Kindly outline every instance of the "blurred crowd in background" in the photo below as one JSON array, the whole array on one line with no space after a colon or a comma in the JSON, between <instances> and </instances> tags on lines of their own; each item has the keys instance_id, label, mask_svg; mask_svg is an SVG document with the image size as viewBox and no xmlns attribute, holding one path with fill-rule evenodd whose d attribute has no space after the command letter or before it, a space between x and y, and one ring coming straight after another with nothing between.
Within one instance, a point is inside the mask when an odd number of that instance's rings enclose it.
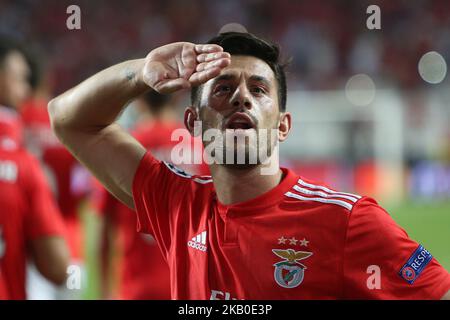
<instances>
[{"instance_id":1,"label":"blurred crowd in background","mask_svg":"<svg viewBox=\"0 0 450 320\"><path fill-rule=\"evenodd\" d=\"M127 230L122 237L122 251L144 261L132 248L158 250L152 239L142 239L134 233L135 220L122 221L118 212L127 211L105 192L51 134L46 107L48 101L98 71L124 60L143 57L155 47L176 41L205 42L228 23L242 24L248 31L279 43L285 60L288 64L288 110L294 114L294 130L282 153L283 164L291 167L306 177L350 191L396 201L410 198L431 199L450 199L450 109L449 76L436 84L430 84L419 75L418 64L423 55L434 50L447 60L450 56L450 0L376 1L381 9L381 30L368 30L366 8L373 2L354 0L342 1L180 0L76 1L81 10L81 30L67 30L66 23L70 1L0 0L0 34L22 42L34 58L30 60L32 96L18 106L28 148L42 161L65 221L72 262L84 266L87 233L83 229L79 211L87 200L92 210L100 212L105 224L104 232L92 239L100 249L102 276L100 297L151 298L151 292L141 296L139 284L127 278L140 273L135 264L121 266L123 283L130 283L119 294L111 288L113 280L108 279L114 255L111 251L111 223L126 225ZM160 157L169 160L171 143L152 139L152 132L158 132L169 140L171 130L181 126L182 109L188 100L177 96L169 101L155 97L133 102L130 110L119 120ZM354 74L366 74L374 83L375 101L365 106L356 106L344 99L346 84ZM169 107L170 111L149 113L144 105ZM162 274L159 285L167 287L167 269L155 274ZM188 168L203 173L208 171L204 168ZM165 290L159 297L167 298L169 293Z\"/></svg>"}]
</instances>

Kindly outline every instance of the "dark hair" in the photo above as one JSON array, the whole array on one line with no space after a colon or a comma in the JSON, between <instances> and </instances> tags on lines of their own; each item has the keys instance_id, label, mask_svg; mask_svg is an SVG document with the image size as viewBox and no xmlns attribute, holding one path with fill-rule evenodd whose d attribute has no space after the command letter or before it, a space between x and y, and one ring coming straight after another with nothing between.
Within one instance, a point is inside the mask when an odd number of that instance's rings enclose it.
<instances>
[{"instance_id":1,"label":"dark hair","mask_svg":"<svg viewBox=\"0 0 450 320\"><path fill-rule=\"evenodd\" d=\"M19 44L19 43L9 38L3 37L0 36L0 68L2 68L5 60L6 58L11 52L15 51L24 52Z\"/></svg>"},{"instance_id":2,"label":"dark hair","mask_svg":"<svg viewBox=\"0 0 450 320\"><path fill-rule=\"evenodd\" d=\"M142 96L142 98L146 103L148 109L152 114L157 115L166 107L172 98L172 95L168 94L161 94L153 90L150 90Z\"/></svg>"},{"instance_id":3,"label":"dark hair","mask_svg":"<svg viewBox=\"0 0 450 320\"><path fill-rule=\"evenodd\" d=\"M36 50L31 50L29 46L26 48L22 43L11 38L5 37L0 36L0 69L2 68L6 58L10 53L14 52L18 52L22 54L28 65L30 69L30 73L28 81L33 90L37 88L40 83L42 79L43 71L43 61L42 55L37 54Z\"/></svg>"},{"instance_id":4,"label":"dark hair","mask_svg":"<svg viewBox=\"0 0 450 320\"><path fill-rule=\"evenodd\" d=\"M252 56L260 59L267 63L274 73L276 79L278 84L278 95L280 111L284 112L286 109L286 99L287 95L286 78L284 69L284 65L280 63L280 51L278 45L266 41L250 33L232 32L225 32L227 33L222 33L208 41L208 44L219 44L224 50L232 55L241 55ZM194 106L198 99L201 91L201 86L191 88L191 102Z\"/></svg>"}]
</instances>

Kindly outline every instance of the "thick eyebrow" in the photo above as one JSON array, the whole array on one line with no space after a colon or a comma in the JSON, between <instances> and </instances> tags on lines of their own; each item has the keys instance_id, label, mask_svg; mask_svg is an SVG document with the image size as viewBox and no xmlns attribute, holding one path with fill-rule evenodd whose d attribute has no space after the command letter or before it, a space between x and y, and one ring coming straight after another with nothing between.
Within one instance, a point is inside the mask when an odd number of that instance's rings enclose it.
<instances>
[{"instance_id":1,"label":"thick eyebrow","mask_svg":"<svg viewBox=\"0 0 450 320\"><path fill-rule=\"evenodd\" d=\"M271 83L270 82L268 79L262 76L260 76L254 75L250 77L250 80L257 82L261 82L262 83L269 88L270 88Z\"/></svg>"},{"instance_id":2,"label":"thick eyebrow","mask_svg":"<svg viewBox=\"0 0 450 320\"><path fill-rule=\"evenodd\" d=\"M213 85L214 85L219 82L223 80L231 80L235 78L235 76L231 74L222 74L224 75L217 76L217 77L213 79Z\"/></svg>"},{"instance_id":3,"label":"thick eyebrow","mask_svg":"<svg viewBox=\"0 0 450 320\"><path fill-rule=\"evenodd\" d=\"M231 80L235 78L236 76L232 74L224 74L214 78L213 82L213 86L214 85L219 82L225 80ZM266 78L262 76L254 75L253 74L250 78L251 81L260 82L267 86L268 87L270 87L270 81Z\"/></svg>"}]
</instances>

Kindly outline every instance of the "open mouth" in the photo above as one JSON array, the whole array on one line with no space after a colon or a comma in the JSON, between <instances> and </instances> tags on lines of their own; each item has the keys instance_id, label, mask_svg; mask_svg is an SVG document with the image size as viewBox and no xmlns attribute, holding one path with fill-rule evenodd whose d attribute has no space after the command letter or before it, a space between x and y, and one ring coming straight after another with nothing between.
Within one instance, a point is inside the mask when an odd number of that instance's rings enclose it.
<instances>
[{"instance_id":1,"label":"open mouth","mask_svg":"<svg viewBox=\"0 0 450 320\"><path fill-rule=\"evenodd\" d=\"M245 130L253 128L250 124L246 123L237 122L233 122L227 126L227 129L231 129L235 130L237 129L241 129Z\"/></svg>"},{"instance_id":2,"label":"open mouth","mask_svg":"<svg viewBox=\"0 0 450 320\"><path fill-rule=\"evenodd\" d=\"M235 130L242 129L240 130L245 130L254 129L255 125L252 119L247 114L243 113L234 113L230 118L226 124L225 128L228 129Z\"/></svg>"}]
</instances>

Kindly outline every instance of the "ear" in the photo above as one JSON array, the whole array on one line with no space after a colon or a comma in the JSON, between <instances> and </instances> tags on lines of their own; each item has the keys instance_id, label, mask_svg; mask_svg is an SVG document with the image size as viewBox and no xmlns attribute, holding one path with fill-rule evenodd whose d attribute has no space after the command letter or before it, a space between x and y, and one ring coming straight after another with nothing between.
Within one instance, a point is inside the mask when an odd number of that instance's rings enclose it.
<instances>
[{"instance_id":1,"label":"ear","mask_svg":"<svg viewBox=\"0 0 450 320\"><path fill-rule=\"evenodd\" d=\"M200 121L198 112L196 108L192 106L190 106L186 108L184 114L184 123L186 128L190 133L192 136L196 136L195 135L194 131L195 121Z\"/></svg>"},{"instance_id":2,"label":"ear","mask_svg":"<svg viewBox=\"0 0 450 320\"><path fill-rule=\"evenodd\" d=\"M279 128L278 137L279 141L282 142L286 140L291 129L292 125L292 117L290 113L288 112L284 112L280 113L279 123L278 130Z\"/></svg>"}]
</instances>

